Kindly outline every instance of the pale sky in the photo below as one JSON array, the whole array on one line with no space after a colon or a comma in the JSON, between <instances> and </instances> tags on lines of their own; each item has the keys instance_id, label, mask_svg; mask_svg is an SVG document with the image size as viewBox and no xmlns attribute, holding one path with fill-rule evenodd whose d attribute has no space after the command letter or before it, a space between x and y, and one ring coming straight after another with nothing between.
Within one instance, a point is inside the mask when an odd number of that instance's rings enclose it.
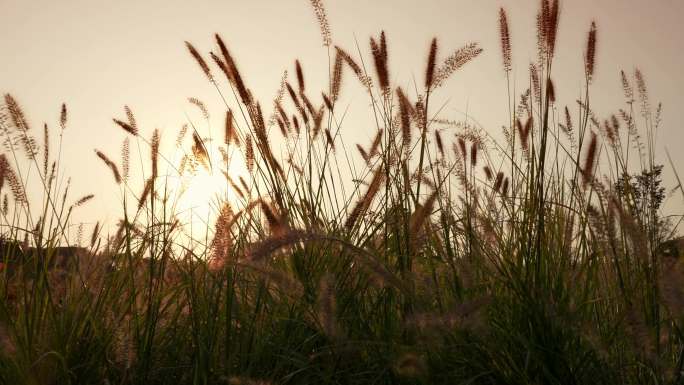
<instances>
[{"instance_id":1,"label":"pale sky","mask_svg":"<svg viewBox=\"0 0 684 385\"><path fill-rule=\"evenodd\" d=\"M292 74L294 59L302 61L309 90L324 89L327 83L327 54L321 40L316 21L308 0L197 0L96 1L92 0L0 0L0 92L13 94L26 111L36 135L42 142L42 122L56 129L61 102L69 107L69 123L63 144L64 172L72 177L72 199L91 192L97 196L79 216L82 221L106 220L113 225L121 213L112 176L92 152L96 147L118 160L124 133L112 123L111 117L124 118L123 105L133 108L144 136L148 138L155 127L161 129L164 141L172 144L187 115L199 121L199 115L187 102L188 96L204 100L212 114L212 124L219 133L225 111L217 94L187 52L183 42L188 40L204 53L214 48L213 34L217 32L225 39L254 95L269 107L285 68ZM355 38L368 59L368 38L383 29L387 32L392 81L412 89L413 79L421 83L430 39L439 37L441 58L470 41L479 42L485 52L454 75L437 97L448 103L443 117L457 119L466 110L487 129L498 134L507 120L506 88L498 39L498 7L507 9L512 36L514 71L518 93L526 87L529 62L535 58L534 17L539 3L535 0L449 0L435 1L379 0L367 1L325 1L334 43L356 54ZM591 20L598 21L597 67L591 97L598 116L602 119L624 107L619 72L620 68L631 74L636 66L645 74L652 103L663 102L663 120L658 139L660 162L667 163L663 148L668 147L680 174L684 174L684 152L680 147L684 137L679 115L684 95L684 53L680 40L684 33L684 0L567 0L561 2L561 18L553 76L560 105L575 105L583 79L582 57ZM342 102L351 109L363 109L369 103L363 91L350 81L342 91ZM374 133L369 121L346 126L350 136L365 144ZM681 195L673 195L669 203L680 215L683 207ZM668 187L674 186L666 163Z\"/></svg>"}]
</instances>

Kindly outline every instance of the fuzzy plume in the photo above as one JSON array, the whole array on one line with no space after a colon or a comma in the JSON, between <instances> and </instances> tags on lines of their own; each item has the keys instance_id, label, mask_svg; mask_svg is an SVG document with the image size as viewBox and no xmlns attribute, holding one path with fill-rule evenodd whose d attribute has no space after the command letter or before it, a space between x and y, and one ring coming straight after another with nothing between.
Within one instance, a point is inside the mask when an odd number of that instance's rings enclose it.
<instances>
[{"instance_id":1,"label":"fuzzy plume","mask_svg":"<svg viewBox=\"0 0 684 385\"><path fill-rule=\"evenodd\" d=\"M6 180L9 185L13 196L16 203L23 203L27 202L26 195L24 187L19 178L12 167L4 154L0 154L0 192Z\"/></svg>"},{"instance_id":2,"label":"fuzzy plume","mask_svg":"<svg viewBox=\"0 0 684 385\"><path fill-rule=\"evenodd\" d=\"M118 168L115 163L110 160L105 154L98 150L95 150L97 156L109 167L113 174L115 180L117 184L120 184L122 180Z\"/></svg>"},{"instance_id":3,"label":"fuzzy plume","mask_svg":"<svg viewBox=\"0 0 684 385\"><path fill-rule=\"evenodd\" d=\"M493 177L493 174L490 167L489 166L485 166L484 165L483 170L488 181L491 181Z\"/></svg>"},{"instance_id":4,"label":"fuzzy plume","mask_svg":"<svg viewBox=\"0 0 684 385\"><path fill-rule=\"evenodd\" d=\"M356 144L357 149L362 157L366 163L369 163L370 159L370 158L367 152L360 144Z\"/></svg>"},{"instance_id":5,"label":"fuzzy plume","mask_svg":"<svg viewBox=\"0 0 684 385\"><path fill-rule=\"evenodd\" d=\"M546 96L549 102L551 103L555 103L556 99L555 89L553 81L549 78L547 82L546 92Z\"/></svg>"},{"instance_id":6,"label":"fuzzy plume","mask_svg":"<svg viewBox=\"0 0 684 385\"><path fill-rule=\"evenodd\" d=\"M631 104L634 100L634 93L633 88L630 83L627 77L627 76L623 70L620 71L622 85L624 94L628 104Z\"/></svg>"},{"instance_id":7,"label":"fuzzy plume","mask_svg":"<svg viewBox=\"0 0 684 385\"><path fill-rule=\"evenodd\" d=\"M146 181L138 201L138 211L142 208L151 192L154 184L154 179L151 177L146 180Z\"/></svg>"},{"instance_id":8,"label":"fuzzy plume","mask_svg":"<svg viewBox=\"0 0 684 385\"><path fill-rule=\"evenodd\" d=\"M242 187L243 191L250 195L251 189L247 182L246 181L241 175L239 178L239 181Z\"/></svg>"},{"instance_id":9,"label":"fuzzy plume","mask_svg":"<svg viewBox=\"0 0 684 385\"><path fill-rule=\"evenodd\" d=\"M444 146L440 131L439 130L435 130L435 140L437 147L438 150L440 154L440 156L444 157Z\"/></svg>"},{"instance_id":10,"label":"fuzzy plume","mask_svg":"<svg viewBox=\"0 0 684 385\"><path fill-rule=\"evenodd\" d=\"M242 101L246 106L250 106L252 103L252 99L251 95L247 89L240 73L233 58L227 48L221 37L217 34L214 35L224 60L224 61L218 60L224 67L224 71L232 85L236 88Z\"/></svg>"},{"instance_id":11,"label":"fuzzy plume","mask_svg":"<svg viewBox=\"0 0 684 385\"><path fill-rule=\"evenodd\" d=\"M414 212L411 216L409 226L410 230L410 234L416 235L420 233L427 221L433 213L433 207L438 196L438 191L434 191L426 200L422 205L418 204Z\"/></svg>"},{"instance_id":12,"label":"fuzzy plume","mask_svg":"<svg viewBox=\"0 0 684 385\"><path fill-rule=\"evenodd\" d=\"M214 78L209 67L204 59L201 55L191 43L187 41L185 41L186 46L191 54L198 64L203 72L211 82L214 82Z\"/></svg>"},{"instance_id":13,"label":"fuzzy plume","mask_svg":"<svg viewBox=\"0 0 684 385\"><path fill-rule=\"evenodd\" d=\"M593 179L593 175L595 166L597 151L597 137L596 133L592 131L589 146L586 153L584 166L582 170L583 178L583 186L586 186Z\"/></svg>"},{"instance_id":14,"label":"fuzzy plume","mask_svg":"<svg viewBox=\"0 0 684 385\"><path fill-rule=\"evenodd\" d=\"M493 186L493 190L497 193L498 193L501 187L503 180L504 175L502 172L498 172L496 176L495 182Z\"/></svg>"},{"instance_id":15,"label":"fuzzy plume","mask_svg":"<svg viewBox=\"0 0 684 385\"><path fill-rule=\"evenodd\" d=\"M305 88L305 85L303 71L300 63L299 60L296 60L295 63L296 74L298 82L299 90L300 92L304 92Z\"/></svg>"},{"instance_id":16,"label":"fuzzy plume","mask_svg":"<svg viewBox=\"0 0 684 385\"><path fill-rule=\"evenodd\" d=\"M402 137L403 146L407 148L411 141L411 121L412 109L413 107L401 88L397 88L397 91L396 91L399 102L400 112L401 125Z\"/></svg>"},{"instance_id":17,"label":"fuzzy plume","mask_svg":"<svg viewBox=\"0 0 684 385\"><path fill-rule=\"evenodd\" d=\"M113 119L114 123L116 124L127 132L134 136L138 136L138 132L136 128L130 125L130 124L117 119Z\"/></svg>"},{"instance_id":18,"label":"fuzzy plume","mask_svg":"<svg viewBox=\"0 0 684 385\"><path fill-rule=\"evenodd\" d=\"M193 140L192 152L195 160L202 164L205 169L210 170L210 158L206 148L202 139L197 133L198 132L193 132L192 136Z\"/></svg>"},{"instance_id":19,"label":"fuzzy plume","mask_svg":"<svg viewBox=\"0 0 684 385\"><path fill-rule=\"evenodd\" d=\"M282 234L286 226L281 216L276 214L273 209L268 203L261 199L259 202L263 213L270 230L274 234Z\"/></svg>"},{"instance_id":20,"label":"fuzzy plume","mask_svg":"<svg viewBox=\"0 0 684 385\"><path fill-rule=\"evenodd\" d=\"M341 60L350 68L357 78L361 84L365 87L370 87L372 82L368 76L365 76L363 71L353 58L343 49L335 45L336 55L340 57Z\"/></svg>"},{"instance_id":21,"label":"fuzzy plume","mask_svg":"<svg viewBox=\"0 0 684 385\"><path fill-rule=\"evenodd\" d=\"M425 80L425 87L429 90L432 86L434 81L434 77L436 64L437 48L438 48L437 42L437 38L433 38L430 48L427 64Z\"/></svg>"},{"instance_id":22,"label":"fuzzy plume","mask_svg":"<svg viewBox=\"0 0 684 385\"><path fill-rule=\"evenodd\" d=\"M504 72L510 72L512 68L511 42L509 29L508 25L506 11L502 8L500 8L499 15L499 30L502 53Z\"/></svg>"},{"instance_id":23,"label":"fuzzy plume","mask_svg":"<svg viewBox=\"0 0 684 385\"><path fill-rule=\"evenodd\" d=\"M331 111L333 111L333 104L329 97L323 92L321 93L325 106Z\"/></svg>"},{"instance_id":24,"label":"fuzzy plume","mask_svg":"<svg viewBox=\"0 0 684 385\"><path fill-rule=\"evenodd\" d=\"M30 127L27 120L25 115L22 109L14 97L9 94L5 94L5 103L10 114L14 127L23 132L29 131Z\"/></svg>"},{"instance_id":25,"label":"fuzzy plume","mask_svg":"<svg viewBox=\"0 0 684 385\"><path fill-rule=\"evenodd\" d=\"M230 204L226 202L222 205L214 226L214 237L211 243L211 247L213 258L220 259L223 264L227 258L227 254L232 249L233 243L233 238L231 232L231 224L235 215L235 214Z\"/></svg>"},{"instance_id":26,"label":"fuzzy plume","mask_svg":"<svg viewBox=\"0 0 684 385\"><path fill-rule=\"evenodd\" d=\"M247 166L248 171L251 173L254 171L255 157L254 149L251 136L246 136L245 139L245 159Z\"/></svg>"},{"instance_id":27,"label":"fuzzy plume","mask_svg":"<svg viewBox=\"0 0 684 385\"><path fill-rule=\"evenodd\" d=\"M382 168L380 167L376 169L376 170L365 194L355 205L348 217L345 223L346 230L351 230L355 225L360 217L370 206L374 198L385 181L385 176Z\"/></svg>"},{"instance_id":28,"label":"fuzzy plume","mask_svg":"<svg viewBox=\"0 0 684 385\"><path fill-rule=\"evenodd\" d=\"M158 129L155 129L152 136L151 141L151 149L150 156L152 168L152 175L155 179L158 175L158 160L160 140L160 134Z\"/></svg>"},{"instance_id":29,"label":"fuzzy plume","mask_svg":"<svg viewBox=\"0 0 684 385\"><path fill-rule=\"evenodd\" d=\"M434 87L437 87L441 85L457 70L480 54L482 50L477 43L470 43L456 51L446 59L442 65L438 68L434 77Z\"/></svg>"},{"instance_id":30,"label":"fuzzy plume","mask_svg":"<svg viewBox=\"0 0 684 385\"><path fill-rule=\"evenodd\" d=\"M205 119L209 119L210 116L208 110L206 106L202 101L197 98L193 97L188 98L188 100L191 104L195 105L200 111Z\"/></svg>"},{"instance_id":31,"label":"fuzzy plume","mask_svg":"<svg viewBox=\"0 0 684 385\"><path fill-rule=\"evenodd\" d=\"M90 245L90 246L92 249L95 245L99 236L100 230L100 224L98 220L95 225L91 234Z\"/></svg>"},{"instance_id":32,"label":"fuzzy plume","mask_svg":"<svg viewBox=\"0 0 684 385\"><path fill-rule=\"evenodd\" d=\"M533 118L529 117L526 122L524 127L519 119L516 121L516 125L521 141L521 145L524 151L529 151L529 139L533 122Z\"/></svg>"},{"instance_id":33,"label":"fuzzy plume","mask_svg":"<svg viewBox=\"0 0 684 385\"><path fill-rule=\"evenodd\" d=\"M467 150L465 141L463 137L459 137L457 141L458 143L458 147L462 156L464 161L467 159Z\"/></svg>"},{"instance_id":34,"label":"fuzzy plume","mask_svg":"<svg viewBox=\"0 0 684 385\"><path fill-rule=\"evenodd\" d=\"M343 73L342 70L343 58L338 51L335 57L333 68L333 75L331 87L331 95L332 105L336 102L339 96L340 91L342 82L342 77Z\"/></svg>"},{"instance_id":35,"label":"fuzzy plume","mask_svg":"<svg viewBox=\"0 0 684 385\"><path fill-rule=\"evenodd\" d=\"M381 31L380 40L379 44L372 36L370 39L371 50L380 87L385 94L389 93L389 70L387 60L388 56L387 51L386 39L384 31Z\"/></svg>"},{"instance_id":36,"label":"fuzzy plume","mask_svg":"<svg viewBox=\"0 0 684 385\"><path fill-rule=\"evenodd\" d=\"M545 32L546 42L546 49L548 57L551 58L553 57L555 50L556 40L558 27L559 15L559 5L558 0L553 0L546 6L547 12L545 19L546 19L545 23L546 34Z\"/></svg>"},{"instance_id":37,"label":"fuzzy plume","mask_svg":"<svg viewBox=\"0 0 684 385\"><path fill-rule=\"evenodd\" d=\"M477 165L478 159L478 144L475 142L473 142L471 146L470 158L471 160L471 166L474 167Z\"/></svg>"},{"instance_id":38,"label":"fuzzy plume","mask_svg":"<svg viewBox=\"0 0 684 385\"><path fill-rule=\"evenodd\" d=\"M79 199L74 203L74 207L78 207L82 206L89 201L94 198L94 195L93 194L89 194L84 196Z\"/></svg>"},{"instance_id":39,"label":"fuzzy plume","mask_svg":"<svg viewBox=\"0 0 684 385\"><path fill-rule=\"evenodd\" d=\"M227 146L233 141L237 140L234 124L233 112L229 108L226 114L225 123L224 142Z\"/></svg>"},{"instance_id":40,"label":"fuzzy plume","mask_svg":"<svg viewBox=\"0 0 684 385\"><path fill-rule=\"evenodd\" d=\"M637 88L638 93L641 104L641 110L642 116L647 116L649 112L650 108L650 104L648 95L647 91L646 82L642 72L638 67L635 71L635 76Z\"/></svg>"},{"instance_id":41,"label":"fuzzy plume","mask_svg":"<svg viewBox=\"0 0 684 385\"><path fill-rule=\"evenodd\" d=\"M294 114L292 117L292 122L295 129L296 134L299 135L300 131L300 125L298 120L296 116Z\"/></svg>"},{"instance_id":42,"label":"fuzzy plume","mask_svg":"<svg viewBox=\"0 0 684 385\"><path fill-rule=\"evenodd\" d=\"M223 173L226 179L235 192L237 193L240 198L245 199L245 195L239 185L237 185L233 179L224 170Z\"/></svg>"},{"instance_id":43,"label":"fuzzy plume","mask_svg":"<svg viewBox=\"0 0 684 385\"><path fill-rule=\"evenodd\" d=\"M187 133L188 129L188 124L183 124L177 136L176 141L176 146L179 147L180 147Z\"/></svg>"},{"instance_id":44,"label":"fuzzy plume","mask_svg":"<svg viewBox=\"0 0 684 385\"><path fill-rule=\"evenodd\" d=\"M68 115L67 114L67 108L65 103L62 103L60 114L60 126L62 129L63 130L66 128Z\"/></svg>"},{"instance_id":45,"label":"fuzzy plume","mask_svg":"<svg viewBox=\"0 0 684 385\"><path fill-rule=\"evenodd\" d=\"M313 132L313 138L315 139L318 135L322 126L324 114L324 106L321 106L318 111L314 111L313 116L314 123Z\"/></svg>"},{"instance_id":46,"label":"fuzzy plume","mask_svg":"<svg viewBox=\"0 0 684 385\"><path fill-rule=\"evenodd\" d=\"M129 138L125 138L122 145L121 155L122 161L122 178L124 182L127 182L130 174L130 142Z\"/></svg>"},{"instance_id":47,"label":"fuzzy plume","mask_svg":"<svg viewBox=\"0 0 684 385\"><path fill-rule=\"evenodd\" d=\"M43 176L47 177L48 168L49 156L49 130L47 124L44 124L44 135L43 156Z\"/></svg>"},{"instance_id":48,"label":"fuzzy plume","mask_svg":"<svg viewBox=\"0 0 684 385\"><path fill-rule=\"evenodd\" d=\"M371 144L368 154L368 157L371 158L379 154L382 137L383 131L382 129L379 129Z\"/></svg>"},{"instance_id":49,"label":"fuzzy plume","mask_svg":"<svg viewBox=\"0 0 684 385\"><path fill-rule=\"evenodd\" d=\"M323 46L327 47L332 44L331 31L327 18L326 13L322 0L310 0L313 9L319 26L323 42Z\"/></svg>"},{"instance_id":50,"label":"fuzzy plume","mask_svg":"<svg viewBox=\"0 0 684 385\"><path fill-rule=\"evenodd\" d=\"M569 110L567 106L566 105L564 110L565 114L565 129L566 133L571 133L573 130L573 126L571 116Z\"/></svg>"},{"instance_id":51,"label":"fuzzy plume","mask_svg":"<svg viewBox=\"0 0 684 385\"><path fill-rule=\"evenodd\" d=\"M286 88L295 106L299 112L305 124L309 122L309 118L296 93L290 84L286 82Z\"/></svg>"},{"instance_id":52,"label":"fuzzy plume","mask_svg":"<svg viewBox=\"0 0 684 385\"><path fill-rule=\"evenodd\" d=\"M534 94L535 99L538 103L541 99L541 83L537 66L532 63L530 63L530 75L532 82L532 86Z\"/></svg>"},{"instance_id":53,"label":"fuzzy plume","mask_svg":"<svg viewBox=\"0 0 684 385\"><path fill-rule=\"evenodd\" d=\"M596 39L597 32L596 23L592 21L587 40L587 46L585 54L585 72L588 80L592 80L595 68Z\"/></svg>"}]
</instances>

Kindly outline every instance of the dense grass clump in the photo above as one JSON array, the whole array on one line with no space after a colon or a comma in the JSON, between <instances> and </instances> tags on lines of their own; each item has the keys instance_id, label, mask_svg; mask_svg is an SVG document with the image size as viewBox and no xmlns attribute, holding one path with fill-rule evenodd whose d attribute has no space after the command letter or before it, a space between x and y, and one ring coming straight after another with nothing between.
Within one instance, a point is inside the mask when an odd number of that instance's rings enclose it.
<instances>
[{"instance_id":1,"label":"dense grass clump","mask_svg":"<svg viewBox=\"0 0 684 385\"><path fill-rule=\"evenodd\" d=\"M330 57L330 81L321 93L306 82L302 62L295 62L295 81L284 77L270 114L253 96L225 42L216 34L216 49L206 55L186 41L190 54L226 105L223 140L206 140L197 124L185 125L177 137L178 165L163 155L157 129L146 140L130 108L113 122L123 130L122 163L97 150L96 155L121 191L123 210L117 232L105 238L96 224L91 236L69 236L72 212L94 197L90 194L74 201L57 181L60 160L34 138L34 131L16 100L8 94L0 118L4 150L0 158L0 194L2 198L2 275L0 295L0 382L8 384L196 384L410 384L512 384L681 383L684 358L684 337L680 328L684 311L684 242L674 239L677 227L662 216L661 168L654 155L654 133L660 121L660 109L651 110L643 75L637 70L634 83L621 73L627 103L614 115L601 119L590 110L591 81L594 76L597 28L592 22L587 39L583 95L574 107L557 105L553 69L559 13L557 0L543 0L537 19L538 56L530 67L529 88L517 96L509 92L510 121L504 122L503 136L491 134L470 119L454 121L435 108L434 93L456 71L464 70L483 50L472 42L444 56L436 38L429 46L423 80L414 93L392 84L389 37L383 32L370 39L370 57L357 57L333 43L322 1L311 1ZM182 176L203 170L224 171L227 191L217 205L215 224L204 229L205 236L189 239L160 163ZM370 143L350 143L343 126L345 113L339 98L346 86L366 89L376 130ZM137 192L131 187L130 142L150 148L149 174ZM507 14L502 8L499 15L503 68L507 78L513 67ZM28 182L39 183L46 199L40 203L29 202L26 192ZM189 100L209 121L209 113L202 100ZM230 171L233 163L244 163L245 177ZM67 126L67 108L61 107L60 131Z\"/></svg>"}]
</instances>

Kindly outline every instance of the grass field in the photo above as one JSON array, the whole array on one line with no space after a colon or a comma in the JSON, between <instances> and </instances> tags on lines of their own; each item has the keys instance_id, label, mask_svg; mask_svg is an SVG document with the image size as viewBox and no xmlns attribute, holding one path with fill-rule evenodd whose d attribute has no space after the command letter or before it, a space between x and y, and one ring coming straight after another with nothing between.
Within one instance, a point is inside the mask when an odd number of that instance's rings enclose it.
<instances>
[{"instance_id":1,"label":"grass field","mask_svg":"<svg viewBox=\"0 0 684 385\"><path fill-rule=\"evenodd\" d=\"M106 236L97 225L91 235L67 233L72 213L94 196L73 197L54 177L73 170L60 170L60 150L39 145L68 126L68 110L63 106L58 130L30 127L21 105L7 93L0 116L4 149L0 158L0 194L2 200L2 267L0 285L0 384L682 384L684 337L681 329L684 312L684 240L677 239L678 218L661 212L666 191L661 179L664 165L657 163L654 148L662 108L650 104L643 73L621 74L625 98L616 102L614 116L597 117L590 106L598 27L592 22L586 36L584 87L566 93L582 95L573 106L556 105L553 65L559 14L556 0L543 0L537 19L538 54L530 68L529 88L516 93L507 88L509 118L501 132L489 132L472 120L445 116L433 95L455 73L476 65L482 48L470 42L455 50L432 41L414 90L393 86L389 66L392 40L383 32L355 48L335 46L321 0L311 0L324 44L329 50L330 79L324 90L310 88L298 60L274 101L255 101L234 57L218 34L214 52L202 53L186 42L190 57L225 104L225 130L220 140L207 140L194 124L185 126L176 139L183 159L176 164L160 150L160 131L142 132L131 109L113 123L127 133L120 162L101 152L84 154L113 176L112 187L122 190L122 209L117 233ZM176 210L177 200L159 166L186 176L225 170L226 194L215 213L215 223L188 237ZM352 86L366 90L371 113L366 120L376 131L371 143L357 143L345 130L340 94ZM149 174L141 191L134 191L130 178L133 146L144 149ZM513 68L507 14L500 10L502 72L508 76ZM30 183L45 192L43 202L29 202L26 191ZM248 177L237 177L230 166L238 163ZM190 100L201 111L207 110L202 100ZM82 247L65 257L65 246Z\"/></svg>"}]
</instances>

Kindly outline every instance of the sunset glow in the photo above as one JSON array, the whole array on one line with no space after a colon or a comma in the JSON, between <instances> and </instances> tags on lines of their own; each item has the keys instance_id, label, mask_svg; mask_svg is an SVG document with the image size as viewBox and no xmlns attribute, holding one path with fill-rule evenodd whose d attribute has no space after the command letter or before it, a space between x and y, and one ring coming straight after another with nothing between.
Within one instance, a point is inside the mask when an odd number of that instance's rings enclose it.
<instances>
[{"instance_id":1,"label":"sunset glow","mask_svg":"<svg viewBox=\"0 0 684 385\"><path fill-rule=\"evenodd\" d=\"M0 0L0 201L0 384L377 385L684 384L684 155L679 108L684 99L683 0L428 0L333 1L329 0L128 0L106 3L89 0Z\"/></svg>"}]
</instances>

